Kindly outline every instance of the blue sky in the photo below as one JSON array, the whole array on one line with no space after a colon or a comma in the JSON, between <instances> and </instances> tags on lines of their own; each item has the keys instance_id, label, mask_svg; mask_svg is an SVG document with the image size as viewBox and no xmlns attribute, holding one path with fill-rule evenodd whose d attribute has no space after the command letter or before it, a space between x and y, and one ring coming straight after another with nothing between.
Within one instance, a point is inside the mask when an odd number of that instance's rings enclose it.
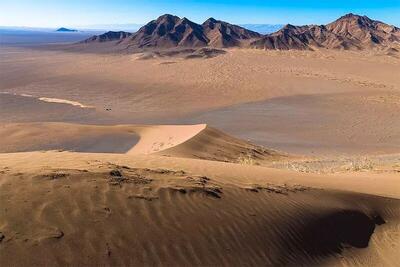
<instances>
[{"instance_id":1,"label":"blue sky","mask_svg":"<svg viewBox=\"0 0 400 267\"><path fill-rule=\"evenodd\" d=\"M400 0L383 0L379 1L361 0L318 0L297 0L293 1L287 0L277 0L273 1L263 0L221 0L217 1L205 0L171 0L167 1L155 0L147 1L133 0L9 0L0 0L0 26L9 26L52 27L106 24L145 23L165 13L169 13L181 16L185 16L196 22L203 22L208 16L238 24L254 23L284 24L289 23L298 25L311 23L322 24L329 22L346 13L352 12L368 16L375 19L400 26Z\"/></svg>"}]
</instances>

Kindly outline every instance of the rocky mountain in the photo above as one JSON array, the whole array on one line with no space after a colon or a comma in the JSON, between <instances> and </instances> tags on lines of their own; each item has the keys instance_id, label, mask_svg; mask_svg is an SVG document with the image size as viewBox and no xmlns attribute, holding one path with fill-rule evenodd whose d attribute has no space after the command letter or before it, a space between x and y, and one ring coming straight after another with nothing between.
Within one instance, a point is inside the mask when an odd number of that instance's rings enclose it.
<instances>
[{"instance_id":1,"label":"rocky mountain","mask_svg":"<svg viewBox=\"0 0 400 267\"><path fill-rule=\"evenodd\" d=\"M365 16L361 16L352 14L348 14L335 21L326 25L314 25L298 26L288 25L276 32L265 36L251 43L250 47L256 48L286 50L290 49L307 50L312 50L316 48L339 49L354 49L359 50L377 47L385 47L400 41L400 29L381 22L372 20Z\"/></svg>"},{"instance_id":2,"label":"rocky mountain","mask_svg":"<svg viewBox=\"0 0 400 267\"><path fill-rule=\"evenodd\" d=\"M221 48L226 47L242 46L243 43L253 39L260 38L262 35L244 28L211 18L206 21L201 25L195 23L186 18L181 18L172 15L166 14L140 28L135 34L129 34L125 32L111 32L101 35L92 37L84 41L86 43L102 41L112 41L121 39L120 45L131 50L151 48L166 48L183 47L187 48L204 47L217 47Z\"/></svg>"},{"instance_id":3,"label":"rocky mountain","mask_svg":"<svg viewBox=\"0 0 400 267\"><path fill-rule=\"evenodd\" d=\"M303 50L311 50L316 47L323 48L338 49L342 48L344 49L348 48L348 45L341 36L339 36L329 31L325 26L321 25L299 26L294 26L289 24L277 32L265 36L251 43L251 47L263 49L267 49L288 50L292 49Z\"/></svg>"},{"instance_id":4,"label":"rocky mountain","mask_svg":"<svg viewBox=\"0 0 400 267\"><path fill-rule=\"evenodd\" d=\"M98 36L94 36L84 41L84 43L116 41L119 50L134 51L151 49L192 48L212 47L217 48L242 47L264 49L288 50L293 49L300 50L329 49L351 49L358 50L374 48L396 49L392 46L400 45L400 29L379 21L372 20L367 17L353 14L348 14L327 25L314 25L296 26L288 24L274 33L263 35L236 25L210 18L201 25L193 22L188 19L166 14L140 28L136 33L118 32L108 32Z\"/></svg>"},{"instance_id":5,"label":"rocky mountain","mask_svg":"<svg viewBox=\"0 0 400 267\"><path fill-rule=\"evenodd\" d=\"M128 37L132 35L132 34L127 32L121 31L116 32L114 31L110 31L103 34L93 36L83 41L83 43L103 42L116 41L121 41Z\"/></svg>"},{"instance_id":6,"label":"rocky mountain","mask_svg":"<svg viewBox=\"0 0 400 267\"><path fill-rule=\"evenodd\" d=\"M400 42L400 28L386 24L382 22L373 20L365 16L361 16L350 13L329 24L326 25L326 27L329 31L350 41L356 46L362 47L367 46L384 45L393 42Z\"/></svg>"},{"instance_id":7,"label":"rocky mountain","mask_svg":"<svg viewBox=\"0 0 400 267\"><path fill-rule=\"evenodd\" d=\"M201 26L185 18L181 18L167 14L160 17L156 20L150 22L141 28L131 37L123 42L130 47L144 48L149 47L157 47L168 48L180 46L183 47L202 47L207 46L208 40L203 31Z\"/></svg>"},{"instance_id":8,"label":"rocky mountain","mask_svg":"<svg viewBox=\"0 0 400 267\"><path fill-rule=\"evenodd\" d=\"M213 18L208 18L202 25L203 30L205 35L208 39L208 45L214 47L229 47L242 46L243 42L251 39L260 38L262 35L256 32L251 31L239 26L230 24L226 22L220 21Z\"/></svg>"}]
</instances>

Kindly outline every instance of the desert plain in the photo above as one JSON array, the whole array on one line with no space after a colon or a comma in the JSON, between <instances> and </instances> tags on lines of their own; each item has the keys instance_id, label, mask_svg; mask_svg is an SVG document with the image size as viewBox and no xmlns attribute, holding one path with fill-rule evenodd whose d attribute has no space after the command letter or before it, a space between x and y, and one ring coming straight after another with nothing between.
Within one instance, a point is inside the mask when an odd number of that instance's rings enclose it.
<instances>
[{"instance_id":1,"label":"desert plain","mask_svg":"<svg viewBox=\"0 0 400 267\"><path fill-rule=\"evenodd\" d=\"M149 57L144 53L125 54L76 52L38 47L4 46L0 48L0 261L3 266L105 265L152 266L158 265L179 266L282 266L323 265L346 266L396 266L400 257L400 61L398 55L371 51L348 51L323 49L312 51L284 51L237 48L224 49L224 53L212 58Z\"/></svg>"}]
</instances>

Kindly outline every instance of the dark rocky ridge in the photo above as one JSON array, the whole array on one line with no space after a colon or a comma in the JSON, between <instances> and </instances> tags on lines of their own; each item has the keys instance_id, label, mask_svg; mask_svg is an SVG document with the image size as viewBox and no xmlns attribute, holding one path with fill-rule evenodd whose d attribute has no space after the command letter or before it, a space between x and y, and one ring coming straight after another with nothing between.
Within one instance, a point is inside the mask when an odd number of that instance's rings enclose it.
<instances>
[{"instance_id":1,"label":"dark rocky ridge","mask_svg":"<svg viewBox=\"0 0 400 267\"><path fill-rule=\"evenodd\" d=\"M202 25L203 30L209 41L208 45L215 47L230 47L241 46L244 41L261 37L262 35L256 32L251 31L239 26L230 24L226 22L217 20L213 18L209 18L209 19L205 21Z\"/></svg>"},{"instance_id":2,"label":"dark rocky ridge","mask_svg":"<svg viewBox=\"0 0 400 267\"><path fill-rule=\"evenodd\" d=\"M261 37L261 34L245 29L239 26L230 24L226 22L216 20L212 18L209 19L201 25L195 23L186 18L181 18L168 14L166 14L140 28L136 33L132 34L122 32L118 35L114 34L110 36L112 32L97 36L94 36L82 42L87 43L102 41L111 41L120 40L119 45L127 49L132 50L155 48L159 48L166 49L178 47L193 48L207 47L207 46L220 48L227 47L241 46L245 42Z\"/></svg>"},{"instance_id":3,"label":"dark rocky ridge","mask_svg":"<svg viewBox=\"0 0 400 267\"><path fill-rule=\"evenodd\" d=\"M149 47L157 47L168 48L181 46L182 47L202 47L207 46L208 40L204 34L201 26L185 18L180 19L179 17L167 14L166 14L140 28L134 35L123 42L130 47L144 48Z\"/></svg>"},{"instance_id":4,"label":"dark rocky ridge","mask_svg":"<svg viewBox=\"0 0 400 267\"><path fill-rule=\"evenodd\" d=\"M100 42L104 42L113 41L122 40L132 35L132 34L127 32L121 31L118 32L110 31L103 34L93 36L81 42L84 43Z\"/></svg>"},{"instance_id":5,"label":"dark rocky ridge","mask_svg":"<svg viewBox=\"0 0 400 267\"><path fill-rule=\"evenodd\" d=\"M372 20L365 16L354 15L350 13L327 25L313 25L299 26L287 25L282 29L277 32L267 35L258 40L252 42L250 46L255 48L287 50L289 49L310 50L317 48L338 49L353 49L360 50L372 48L388 48L393 44L400 41L400 29L396 27L377 21Z\"/></svg>"},{"instance_id":6,"label":"dark rocky ridge","mask_svg":"<svg viewBox=\"0 0 400 267\"><path fill-rule=\"evenodd\" d=\"M116 48L113 50L123 50L131 52L146 50L155 50L177 48L194 48L209 47L220 48L239 47L265 49L288 50L312 50L320 48L329 49L359 50L375 48L382 48L397 51L395 46L400 44L400 29L379 21L372 20L365 16L361 16L350 13L326 25L315 25L295 26L288 24L278 31L267 35L262 35L239 26L211 18L200 25L193 22L188 19L166 14L140 28L136 33L118 32L110 32L82 41L87 44L93 43L115 41Z\"/></svg>"}]
</instances>

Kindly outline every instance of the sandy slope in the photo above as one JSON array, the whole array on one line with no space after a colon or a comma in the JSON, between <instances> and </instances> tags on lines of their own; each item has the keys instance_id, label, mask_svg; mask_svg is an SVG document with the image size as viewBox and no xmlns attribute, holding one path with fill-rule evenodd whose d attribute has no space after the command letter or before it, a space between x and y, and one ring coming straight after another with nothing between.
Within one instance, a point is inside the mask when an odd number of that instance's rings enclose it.
<instances>
[{"instance_id":1,"label":"sandy slope","mask_svg":"<svg viewBox=\"0 0 400 267\"><path fill-rule=\"evenodd\" d=\"M117 265L259 265L356 264L367 266L385 265L395 266L399 242L400 194L396 177L378 176L380 189L370 182L366 173L362 179L354 177L332 177L300 174L292 172L259 167L209 161L145 155L141 156L110 154L91 154L64 152L33 152L0 155L0 194L2 206L0 220L2 240L0 250L1 261L5 264L34 265L96 264ZM344 187L348 192L336 190ZM376 193L383 196L375 196L367 193Z\"/></svg>"}]
</instances>

